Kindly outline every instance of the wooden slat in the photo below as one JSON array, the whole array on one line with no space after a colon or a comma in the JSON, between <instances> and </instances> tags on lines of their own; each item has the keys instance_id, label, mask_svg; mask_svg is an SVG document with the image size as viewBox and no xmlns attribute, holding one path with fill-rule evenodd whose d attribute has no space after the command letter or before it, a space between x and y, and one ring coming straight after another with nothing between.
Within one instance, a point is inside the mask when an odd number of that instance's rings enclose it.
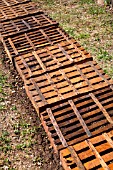
<instances>
[{"instance_id":1,"label":"wooden slat","mask_svg":"<svg viewBox=\"0 0 113 170\"><path fill-rule=\"evenodd\" d=\"M68 146L68 150L70 151L72 157L76 163L79 169L80 170L85 170L85 168L78 156L75 151L73 147L72 146Z\"/></svg>"},{"instance_id":2,"label":"wooden slat","mask_svg":"<svg viewBox=\"0 0 113 170\"><path fill-rule=\"evenodd\" d=\"M61 130L60 130L58 125L54 117L50 108L47 108L47 112L50 118L55 129L57 134L59 137L61 141L63 146L66 147L68 147L67 143L63 135L62 134Z\"/></svg>"},{"instance_id":3,"label":"wooden slat","mask_svg":"<svg viewBox=\"0 0 113 170\"><path fill-rule=\"evenodd\" d=\"M112 124L113 124L113 121L105 109L99 101L94 95L93 93L90 93L90 95L94 101L103 113L107 120Z\"/></svg>"},{"instance_id":4,"label":"wooden slat","mask_svg":"<svg viewBox=\"0 0 113 170\"><path fill-rule=\"evenodd\" d=\"M85 122L82 118L82 117L76 107L73 101L71 100L68 101L72 108L73 108L74 112L76 115L82 126L86 133L87 133L88 137L92 136L92 135L87 126L85 123Z\"/></svg>"},{"instance_id":5,"label":"wooden slat","mask_svg":"<svg viewBox=\"0 0 113 170\"><path fill-rule=\"evenodd\" d=\"M90 141L91 140L88 140L86 141L88 145L98 160L102 166L104 170L111 170L109 168L100 155L93 145Z\"/></svg>"},{"instance_id":6,"label":"wooden slat","mask_svg":"<svg viewBox=\"0 0 113 170\"><path fill-rule=\"evenodd\" d=\"M104 137L112 148L113 148L113 142L111 138L110 138L108 134L104 133L103 135Z\"/></svg>"}]
</instances>

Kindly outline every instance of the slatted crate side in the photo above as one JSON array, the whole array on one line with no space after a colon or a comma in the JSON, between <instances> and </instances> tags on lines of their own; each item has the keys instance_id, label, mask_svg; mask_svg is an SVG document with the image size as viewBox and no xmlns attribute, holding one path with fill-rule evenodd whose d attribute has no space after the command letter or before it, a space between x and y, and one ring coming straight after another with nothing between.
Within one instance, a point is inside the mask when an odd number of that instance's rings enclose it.
<instances>
[{"instance_id":1,"label":"slatted crate side","mask_svg":"<svg viewBox=\"0 0 113 170\"><path fill-rule=\"evenodd\" d=\"M32 76L30 74L29 76L28 68L31 69L32 75L36 79L38 75L45 74L47 78L49 76L52 82L57 86L57 82L66 81L67 81L69 86L73 91L74 92L73 95L95 90L99 89L108 85L112 85L113 83L109 77L106 77L100 67L98 67L97 63L92 61L93 62L88 62L83 64L75 65L71 65L71 67L62 67L63 66L63 62L61 67L56 60L53 60L52 56L49 56L49 54L46 56L41 53L40 49L37 56L37 52L29 53L29 55L27 54L20 57L16 57L15 60L19 64L20 68L23 64L24 69L22 69L23 73L24 75L25 73L25 78L28 79ZM40 56L39 53L40 53L42 54ZM17 60L20 58L20 61ZM56 79L60 79L57 81L56 80ZM59 90L59 86L58 84L58 88ZM26 64L27 66L27 67L26 69ZM46 54L46 49L45 52Z\"/></svg>"},{"instance_id":2,"label":"slatted crate side","mask_svg":"<svg viewBox=\"0 0 113 170\"><path fill-rule=\"evenodd\" d=\"M60 156L61 162L65 170L90 170L88 169L92 170L96 169L101 170L108 170L106 169L112 170L113 168L113 131L109 131L111 132L105 133L103 134L98 136L84 141L80 143L67 148L61 151L60 152Z\"/></svg>"},{"instance_id":3,"label":"slatted crate side","mask_svg":"<svg viewBox=\"0 0 113 170\"><path fill-rule=\"evenodd\" d=\"M52 113L57 124L60 130L68 145L72 145L81 141L88 138L88 137L97 135L112 129L113 123L113 114L112 116L113 108L113 91L108 87L106 87L99 91L94 93L92 98L91 92L89 95L85 95L81 97L76 96L76 98L72 100L68 100L67 102L62 102L61 104L51 107ZM56 144L57 151L55 150L56 152L64 147L62 143L62 138L60 138L56 129L55 128L54 124L49 116L47 111L44 111L41 115L41 119L43 123L45 131L50 134L51 134L51 139L49 134L50 141L53 139L56 143L53 145L54 149ZM106 100L106 97L108 93L108 96L109 100Z\"/></svg>"},{"instance_id":4,"label":"slatted crate side","mask_svg":"<svg viewBox=\"0 0 113 170\"><path fill-rule=\"evenodd\" d=\"M91 92L100 89L109 85L110 87L110 81L104 77L103 73L99 67L97 72L97 63L95 62L89 62L82 64L76 65L71 65L71 67L62 67L60 68L58 64L52 61L47 54L49 61L47 60L44 55L43 58L45 58L45 62L36 52L32 52L25 55L20 55L16 57L15 58L16 67L22 78L23 78L24 82L26 81L28 91L30 92L32 100L39 105L38 103L40 102L41 98L39 99L39 91L43 94L43 95L45 99L49 105L53 105L54 102L58 102L59 100L63 100L67 99L72 98L78 94L84 93L87 92ZM37 90L37 86L39 88L38 92ZM40 108L44 106L40 105ZM33 80L33 82L30 81ZM37 93L37 98L36 96Z\"/></svg>"},{"instance_id":5,"label":"slatted crate side","mask_svg":"<svg viewBox=\"0 0 113 170\"><path fill-rule=\"evenodd\" d=\"M40 58L42 61L43 63L43 60L47 68L48 64L48 61L46 65L45 59L46 60L48 60L48 55L50 59L54 61L54 63L56 63L59 67L63 67L67 65L75 63L79 64L87 61L92 61L93 59L90 55L90 54L85 55L85 54L83 55L81 51L77 48L77 46L73 44L73 41L72 43L70 38L70 42L64 41L60 43L57 43L57 45L51 46L37 51L36 53ZM54 69L53 67L52 69Z\"/></svg>"},{"instance_id":6,"label":"slatted crate side","mask_svg":"<svg viewBox=\"0 0 113 170\"><path fill-rule=\"evenodd\" d=\"M29 15L35 13L39 11L37 8L37 7L36 3L30 2L22 4L18 5L9 7L11 6L8 6L1 9L0 10L0 22L10 21L12 18L12 20L16 18L21 18L21 17Z\"/></svg>"},{"instance_id":7,"label":"slatted crate side","mask_svg":"<svg viewBox=\"0 0 113 170\"><path fill-rule=\"evenodd\" d=\"M0 8L3 9L3 7L11 6L21 4L30 2L32 0L1 0L0 4Z\"/></svg>"},{"instance_id":8,"label":"slatted crate side","mask_svg":"<svg viewBox=\"0 0 113 170\"><path fill-rule=\"evenodd\" d=\"M78 56L80 55L78 51L77 50L73 48L73 52L69 51L67 52L73 53L67 56L67 54L65 51L64 53L58 48L57 50L57 45L53 47L55 47L55 49L54 53L50 51L48 53L48 50L49 46L39 50L35 51L30 54L29 53L29 57L28 57L28 53L25 55L21 55L27 60L25 61L31 63L37 60L37 65L39 64L39 60L41 62L48 72L54 71L58 69L64 69L68 64L68 66L73 64L72 69L72 71L76 71L77 73L77 69L75 65L74 67L74 63L79 64L80 64L79 61L73 59L74 57L76 58L75 52ZM92 56L90 59L86 56L84 57L80 56L79 58L81 58L78 60L83 60L82 63L84 60L84 58L88 59L88 60L92 60ZM60 46L65 43L67 42L65 41L57 44ZM68 67L70 71L71 71L70 67ZM69 46L72 44L68 44ZM29 58L30 57L30 60Z\"/></svg>"},{"instance_id":9,"label":"slatted crate side","mask_svg":"<svg viewBox=\"0 0 113 170\"><path fill-rule=\"evenodd\" d=\"M103 71L95 61L91 62L88 62L81 64L77 65L79 66L76 65L77 70L79 71L81 75L86 81L91 88L98 89L100 87L101 89L102 83L104 87L104 82L106 87L106 84L109 85L112 90L113 90L113 81L108 75L103 72Z\"/></svg>"},{"instance_id":10,"label":"slatted crate side","mask_svg":"<svg viewBox=\"0 0 113 170\"><path fill-rule=\"evenodd\" d=\"M83 46L82 46L76 41L75 40L73 37L70 37L72 39L69 39L69 36L65 31L66 30L61 29L61 27L57 28L60 33L63 37L65 37L66 40L68 40L66 41L70 43L70 40L72 45L72 42L75 47L75 49L76 47L78 51L79 49L79 52L83 55L81 56L86 55L88 55L86 56L91 57L90 53L88 51L87 52Z\"/></svg>"},{"instance_id":11,"label":"slatted crate side","mask_svg":"<svg viewBox=\"0 0 113 170\"><path fill-rule=\"evenodd\" d=\"M65 58L63 58L63 60L67 59L67 64L70 63L76 62L77 63L82 63L87 61L91 61L92 59L91 55L84 50L80 50L81 48L84 49L79 45L78 47L78 43L74 40L69 37L61 28L58 28L58 26L53 24L47 28L43 29L33 30L33 33L30 29L25 35L24 33L20 35L10 36L10 39L4 38L3 41L6 47L7 47L8 53L10 53L10 56L14 57L16 53L22 54L26 52L26 54L28 49L30 50L44 49L45 48L48 51L46 52L52 55L50 56L54 55L58 61L63 62L62 59L62 57L64 56ZM59 44L55 46L54 45L54 44ZM60 54L59 52L56 52L60 50ZM55 49L57 50L55 53ZM44 51L42 50L42 54ZM63 56L62 56L59 55L63 55ZM41 47L45 47L43 48ZM13 54L12 52L13 50ZM47 47L49 48L46 48Z\"/></svg>"},{"instance_id":12,"label":"slatted crate side","mask_svg":"<svg viewBox=\"0 0 113 170\"><path fill-rule=\"evenodd\" d=\"M66 40L59 31L54 24L53 26L49 26L48 28L41 29L37 29L32 32L30 29L29 32L25 33L23 33L19 35L13 37L13 36L7 39L8 38L1 38L1 40L3 44L7 49L6 51L8 55L10 58L10 60L12 55L12 58L19 54L21 55L29 52L35 50L45 48L46 46L50 46Z\"/></svg>"},{"instance_id":13,"label":"slatted crate side","mask_svg":"<svg viewBox=\"0 0 113 170\"><path fill-rule=\"evenodd\" d=\"M84 93L86 89L86 93L90 88L91 87L88 87L87 83L84 82L84 79L81 78L78 71L78 74L76 69L72 73L71 71L72 77L73 80L73 75L75 75L77 77L75 83L76 81L76 87L78 83L78 92L74 87L74 85L69 83L69 81L71 82L71 78L70 80L66 77L66 74L64 77L65 72L64 74L58 69L49 73L47 73L47 69L40 63L41 61L38 64L36 58L35 59L33 55L28 55L28 54L23 57L16 57L16 67L22 78L23 78L24 82L26 81L27 83L27 89L28 87L30 94L31 92L32 100L35 100L38 104L39 100L39 97L36 98L36 94L39 96L39 92L36 88L38 87L40 91L43 95L48 104L54 104L52 103L57 102L60 100L68 98L72 98L72 96L74 96L78 93ZM78 82L80 81L84 83L82 83ZM86 87L83 87L87 85L87 89ZM34 94L35 92L35 96L34 98ZM30 81L33 80L33 82ZM80 87L80 91L79 89ZM41 105L40 106L41 108Z\"/></svg>"},{"instance_id":14,"label":"slatted crate side","mask_svg":"<svg viewBox=\"0 0 113 170\"><path fill-rule=\"evenodd\" d=\"M23 56L25 57L25 58L21 60L21 59L19 56L15 58L16 60L16 67L19 73L24 81L26 85L27 93L34 106L38 109L40 107L45 107L45 105L50 104L54 104L54 102L58 102L64 98L71 97L75 95L76 93L73 92L70 88L68 84L62 76L59 70L56 72L50 73L49 81L48 78L47 80L48 76L49 75L45 74L44 69L43 71L38 63L37 65L37 60L34 60L33 55L28 54ZM38 76L35 76L32 71L36 70ZM42 101L42 98L40 96L39 92L43 95L44 99ZM44 103L45 99L47 103L47 104ZM37 92L37 87L39 88L39 91L38 90ZM40 103L41 101L42 103L42 104ZM30 78L31 76L31 80ZM28 82L27 80L28 78ZM57 85L57 89L56 87ZM34 81L31 81L32 80ZM39 111L38 112L39 114Z\"/></svg>"},{"instance_id":15,"label":"slatted crate side","mask_svg":"<svg viewBox=\"0 0 113 170\"><path fill-rule=\"evenodd\" d=\"M7 22L5 22L1 23L0 28L0 33L2 37L7 37L7 38L11 36L12 34L13 36L24 33L30 30L32 30L32 31L37 28L40 29L47 27L51 25L56 25L57 27L58 23L53 20L45 14L44 15L42 11L38 12L33 15L23 17L19 19L14 19Z\"/></svg>"},{"instance_id":16,"label":"slatted crate side","mask_svg":"<svg viewBox=\"0 0 113 170\"><path fill-rule=\"evenodd\" d=\"M40 100L43 100L40 98L39 100L39 93L41 93L48 104L54 104L52 103L57 102L60 100L64 99L68 97L70 97L76 94L77 93L74 93L68 83L61 74L59 70L56 71L56 72L48 74L49 73L45 73L45 71L41 68L39 64L35 65L35 61L32 63L31 64L29 60L27 64L25 60L24 59L23 63L22 63L21 59L20 61L18 56L17 58L16 65L17 70L23 79L25 83L26 80L26 84L27 88L31 95L33 101L37 102L37 106L38 104L40 108L41 106L39 103ZM32 71L32 68L33 66L36 70L38 76L35 77ZM37 86L39 89L39 91L37 91ZM29 57L32 58L32 57L33 56ZM29 66L26 65L29 64ZM24 65L22 64L24 63Z\"/></svg>"},{"instance_id":17,"label":"slatted crate side","mask_svg":"<svg viewBox=\"0 0 113 170\"><path fill-rule=\"evenodd\" d=\"M82 91L81 86L85 87L86 85L86 90L84 91L87 91L87 87L90 86L90 89L96 90L96 89L106 86L106 84L110 84L109 85L113 84L113 81L109 80L108 82L109 77L104 74L102 70L98 67L98 65L93 62L87 62L87 64L83 63L84 62L88 60L92 60L92 57L89 55L81 54L80 50L77 46L73 48L73 44L71 44L71 40L70 38L70 43L67 43L59 33L58 31L57 36L61 37L61 42L54 46L53 43L56 43L56 41L52 42L51 35L51 31L53 35L53 31L54 27L51 28L53 29L49 31L47 27L42 33L42 30L35 31L33 35L29 32L26 34L15 36L17 37L9 38L4 43L6 44L4 45L7 49L7 53L8 53L10 58L16 55L21 55L24 53L28 53L27 51L29 48L29 52L38 48L44 47L45 48L36 51L35 54L41 61L46 68L47 70L45 71L52 71L59 68L63 75L65 73L65 69L60 69L60 68L68 66L75 63L80 65L76 66L78 65L73 66L74 70L73 73L74 71L73 77L76 77L74 72L79 72L78 76L79 74L80 79L79 80L78 78L80 88L79 89L80 94ZM70 84L73 84L77 78L73 78L72 83L70 80ZM79 87L75 84L75 89ZM34 74L37 74L36 70ZM83 80L83 79L85 80L85 85ZM53 45L51 46L49 48L49 45ZM54 32L57 29L55 28ZM71 73L67 74L69 75L70 74L71 76ZM80 62L82 63L84 64L80 64ZM67 76L64 77L67 78ZM37 39L35 38L38 37ZM82 78L81 82L80 81Z\"/></svg>"}]
</instances>

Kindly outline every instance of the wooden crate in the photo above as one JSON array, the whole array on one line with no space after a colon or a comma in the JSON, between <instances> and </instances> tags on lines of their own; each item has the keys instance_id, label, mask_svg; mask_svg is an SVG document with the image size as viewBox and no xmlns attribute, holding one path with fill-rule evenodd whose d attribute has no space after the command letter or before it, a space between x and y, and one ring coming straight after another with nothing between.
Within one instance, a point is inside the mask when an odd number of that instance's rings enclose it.
<instances>
[{"instance_id":1,"label":"wooden crate","mask_svg":"<svg viewBox=\"0 0 113 170\"><path fill-rule=\"evenodd\" d=\"M34 106L38 108L45 107L45 105L50 105L54 103L61 101L59 100L64 100L68 98L72 98L78 94L80 94L94 91L107 86L112 86L113 82L100 68L95 61L84 62L84 60L92 60L91 56L84 53L83 57L82 59L82 54L79 50L77 51L78 48L73 48L73 45L69 44L68 44L66 48L63 47L64 43L61 42L53 48L51 46L49 47L53 50L48 52L48 48L45 47L43 50L39 50L28 53L23 55L19 55L15 57L15 64L18 71L25 83L26 90L29 97L36 106ZM79 63L82 62L81 64Z\"/></svg>"},{"instance_id":2,"label":"wooden crate","mask_svg":"<svg viewBox=\"0 0 113 170\"><path fill-rule=\"evenodd\" d=\"M0 9L4 9L2 8L9 6L17 5L30 2L32 0L1 0L0 3Z\"/></svg>"},{"instance_id":3,"label":"wooden crate","mask_svg":"<svg viewBox=\"0 0 113 170\"><path fill-rule=\"evenodd\" d=\"M44 48L47 46L50 46L66 40L68 39L69 40L70 38L66 36L64 32L56 25L52 25L46 28L41 29L29 30L28 32L19 34L19 35L10 36L10 38L1 38L1 40L4 46L4 48L10 59L12 62L12 57L13 59L16 55L20 55L25 54L31 51Z\"/></svg>"},{"instance_id":4,"label":"wooden crate","mask_svg":"<svg viewBox=\"0 0 113 170\"><path fill-rule=\"evenodd\" d=\"M26 3L14 6L6 6L2 8L0 8L0 22L3 22L13 20L13 19L22 17L27 15L30 14L36 13L38 10L36 4L37 3L29 2L27 3Z\"/></svg>"},{"instance_id":5,"label":"wooden crate","mask_svg":"<svg viewBox=\"0 0 113 170\"><path fill-rule=\"evenodd\" d=\"M13 34L13 37L18 35L19 33L19 35L23 33L25 33L30 30L32 30L32 32L36 29L42 29L50 26L51 25L58 25L58 23L54 21L49 17L41 11L38 12L32 15L31 14L27 16L17 19L12 20L5 22L1 23L0 26L0 33L2 37L8 38L12 36Z\"/></svg>"},{"instance_id":6,"label":"wooden crate","mask_svg":"<svg viewBox=\"0 0 113 170\"><path fill-rule=\"evenodd\" d=\"M102 135L98 135L98 136L84 141L75 145L71 146L69 146L65 149L60 152L60 158L64 169L67 170L113 170L113 130L111 130L111 131L107 133L103 133Z\"/></svg>"}]
</instances>

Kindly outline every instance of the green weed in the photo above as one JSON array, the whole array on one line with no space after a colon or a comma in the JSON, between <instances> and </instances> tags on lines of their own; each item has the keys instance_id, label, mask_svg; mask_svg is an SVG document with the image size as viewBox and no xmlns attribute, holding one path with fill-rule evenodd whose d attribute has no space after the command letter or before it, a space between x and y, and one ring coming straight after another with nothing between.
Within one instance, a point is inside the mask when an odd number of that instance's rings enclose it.
<instances>
[{"instance_id":1,"label":"green weed","mask_svg":"<svg viewBox=\"0 0 113 170\"><path fill-rule=\"evenodd\" d=\"M28 148L32 146L32 141L33 140L30 139L26 140L26 142L21 143L17 145L16 144L16 149L21 150L25 150L23 149Z\"/></svg>"},{"instance_id":2,"label":"green weed","mask_svg":"<svg viewBox=\"0 0 113 170\"><path fill-rule=\"evenodd\" d=\"M82 33L80 34L77 36L75 36L79 39L86 39L90 37L90 34L86 33Z\"/></svg>"},{"instance_id":3,"label":"green weed","mask_svg":"<svg viewBox=\"0 0 113 170\"><path fill-rule=\"evenodd\" d=\"M0 145L0 151L2 151L6 153L8 153L6 152L12 149L12 146L10 145L11 139L7 136L9 136L9 133L6 131L2 131L2 135L0 137L1 144Z\"/></svg>"},{"instance_id":4,"label":"green weed","mask_svg":"<svg viewBox=\"0 0 113 170\"><path fill-rule=\"evenodd\" d=\"M90 8L89 6L89 14L94 15L104 14L105 13L105 9L104 8L95 6L91 6Z\"/></svg>"},{"instance_id":5,"label":"green weed","mask_svg":"<svg viewBox=\"0 0 113 170\"><path fill-rule=\"evenodd\" d=\"M46 4L50 6L53 5L54 5L54 0L44 0Z\"/></svg>"},{"instance_id":6,"label":"green weed","mask_svg":"<svg viewBox=\"0 0 113 170\"><path fill-rule=\"evenodd\" d=\"M112 58L111 54L110 56L109 53L106 51L101 49L100 48L99 53L97 56L98 60L102 60L107 61L108 60L109 62Z\"/></svg>"},{"instance_id":7,"label":"green weed","mask_svg":"<svg viewBox=\"0 0 113 170\"><path fill-rule=\"evenodd\" d=\"M92 4L93 3L94 5L94 0L79 0L78 3L82 5L85 4Z\"/></svg>"},{"instance_id":8,"label":"green weed","mask_svg":"<svg viewBox=\"0 0 113 170\"><path fill-rule=\"evenodd\" d=\"M14 105L11 109L12 111L17 110L17 107Z\"/></svg>"},{"instance_id":9,"label":"green weed","mask_svg":"<svg viewBox=\"0 0 113 170\"><path fill-rule=\"evenodd\" d=\"M0 111L7 109L6 108L4 105L0 104Z\"/></svg>"},{"instance_id":10,"label":"green weed","mask_svg":"<svg viewBox=\"0 0 113 170\"><path fill-rule=\"evenodd\" d=\"M2 97L0 97L0 102L4 102L4 98Z\"/></svg>"},{"instance_id":11,"label":"green weed","mask_svg":"<svg viewBox=\"0 0 113 170\"><path fill-rule=\"evenodd\" d=\"M23 150L27 147L26 143L22 143L17 145L16 144L16 149L21 150Z\"/></svg>"},{"instance_id":12,"label":"green weed","mask_svg":"<svg viewBox=\"0 0 113 170\"><path fill-rule=\"evenodd\" d=\"M72 37L76 36L75 35L75 29L70 27L66 27L64 26L65 31Z\"/></svg>"},{"instance_id":13,"label":"green weed","mask_svg":"<svg viewBox=\"0 0 113 170\"><path fill-rule=\"evenodd\" d=\"M3 89L6 84L7 77L2 75L2 73L0 73L0 92L4 97L6 94Z\"/></svg>"}]
</instances>

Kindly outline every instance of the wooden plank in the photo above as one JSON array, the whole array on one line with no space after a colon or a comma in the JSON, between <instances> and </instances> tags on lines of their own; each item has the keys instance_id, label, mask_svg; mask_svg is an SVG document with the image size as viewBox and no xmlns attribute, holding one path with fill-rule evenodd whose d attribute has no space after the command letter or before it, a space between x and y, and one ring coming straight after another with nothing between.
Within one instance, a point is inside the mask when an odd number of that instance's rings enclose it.
<instances>
[{"instance_id":1,"label":"wooden plank","mask_svg":"<svg viewBox=\"0 0 113 170\"><path fill-rule=\"evenodd\" d=\"M1 0L8 6L10 6L10 4L5 0Z\"/></svg>"},{"instance_id":2,"label":"wooden plank","mask_svg":"<svg viewBox=\"0 0 113 170\"><path fill-rule=\"evenodd\" d=\"M68 147L67 143L63 135L62 134L61 130L60 130L58 125L54 117L50 108L47 108L46 110L48 114L55 129L58 136L59 136L60 140L61 141L63 146L66 147Z\"/></svg>"},{"instance_id":3,"label":"wooden plank","mask_svg":"<svg viewBox=\"0 0 113 170\"><path fill-rule=\"evenodd\" d=\"M91 140L86 140L87 143L89 147L92 151L102 166L104 170L110 170L108 166L102 158L98 152L90 141Z\"/></svg>"},{"instance_id":4,"label":"wooden plank","mask_svg":"<svg viewBox=\"0 0 113 170\"><path fill-rule=\"evenodd\" d=\"M112 140L107 133L104 133L103 136L112 148L113 148L113 141Z\"/></svg>"},{"instance_id":5,"label":"wooden plank","mask_svg":"<svg viewBox=\"0 0 113 170\"><path fill-rule=\"evenodd\" d=\"M25 37L29 43L33 50L36 50L36 48L31 40L28 36L26 32L25 35Z\"/></svg>"},{"instance_id":6,"label":"wooden plank","mask_svg":"<svg viewBox=\"0 0 113 170\"><path fill-rule=\"evenodd\" d=\"M46 71L47 73L47 69L43 63L40 58L37 54L35 50L32 54L34 55L37 60L37 61L45 73Z\"/></svg>"},{"instance_id":7,"label":"wooden plank","mask_svg":"<svg viewBox=\"0 0 113 170\"><path fill-rule=\"evenodd\" d=\"M95 94L91 93L89 94L94 101L103 113L106 118L107 119L109 123L113 124L113 121L105 109L99 101L94 95Z\"/></svg>"},{"instance_id":8,"label":"wooden plank","mask_svg":"<svg viewBox=\"0 0 113 170\"><path fill-rule=\"evenodd\" d=\"M88 137L92 136L92 135L87 126L82 118L82 117L76 107L73 101L72 100L68 100L69 103L74 111L74 112L81 124L83 128L88 136Z\"/></svg>"},{"instance_id":9,"label":"wooden plank","mask_svg":"<svg viewBox=\"0 0 113 170\"><path fill-rule=\"evenodd\" d=\"M8 40L15 53L17 56L18 54L18 52L14 44L11 39L12 38L8 38Z\"/></svg>"},{"instance_id":10,"label":"wooden plank","mask_svg":"<svg viewBox=\"0 0 113 170\"><path fill-rule=\"evenodd\" d=\"M72 157L76 163L79 169L80 170L85 170L85 168L78 156L75 151L73 147L72 146L68 146L68 148L70 152Z\"/></svg>"}]
</instances>

